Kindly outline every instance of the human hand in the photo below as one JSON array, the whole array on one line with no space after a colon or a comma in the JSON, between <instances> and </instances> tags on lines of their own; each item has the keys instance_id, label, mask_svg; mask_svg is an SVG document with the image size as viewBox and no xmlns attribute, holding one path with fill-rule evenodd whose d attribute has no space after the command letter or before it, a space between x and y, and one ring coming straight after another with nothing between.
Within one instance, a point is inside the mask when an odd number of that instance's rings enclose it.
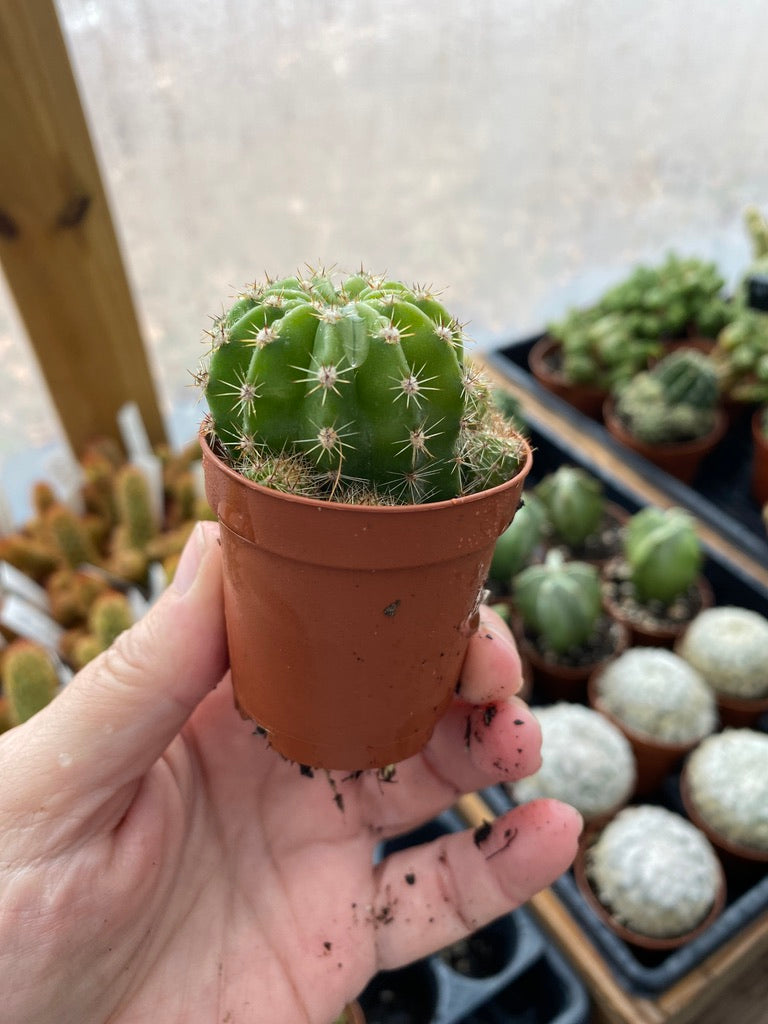
<instances>
[{"instance_id":1,"label":"human hand","mask_svg":"<svg viewBox=\"0 0 768 1024\"><path fill-rule=\"evenodd\" d=\"M217 527L209 523L198 526L189 541L172 586L145 618L77 676L53 702L30 721L0 737L0 963L0 1021L9 1024L225 1024L328 1024L378 970L393 968L437 950L517 906L562 873L574 855L581 820L571 807L540 800L507 813L481 845L466 831L371 862L378 841L411 830L455 802L458 795L538 769L540 734L531 712L512 695L521 681L519 659L504 624L487 608L465 660L459 694L422 753L397 766L393 781L317 771L312 778L278 756L235 711L227 665Z\"/></svg>"}]
</instances>

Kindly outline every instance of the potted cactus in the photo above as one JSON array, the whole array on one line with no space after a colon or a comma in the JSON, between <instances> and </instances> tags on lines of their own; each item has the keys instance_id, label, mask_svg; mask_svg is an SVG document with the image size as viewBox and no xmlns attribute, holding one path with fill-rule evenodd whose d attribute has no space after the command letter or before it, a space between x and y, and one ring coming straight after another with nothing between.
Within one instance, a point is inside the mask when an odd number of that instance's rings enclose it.
<instances>
[{"instance_id":1,"label":"potted cactus","mask_svg":"<svg viewBox=\"0 0 768 1024\"><path fill-rule=\"evenodd\" d=\"M671 339L703 335L713 339L731 317L730 305L722 297L723 280L714 264L671 254L657 266L638 266L624 279L605 292L596 303L585 309L572 310L560 321L549 326L547 335L533 346L529 358L531 371L541 383L594 418L600 419L605 398L647 367L649 360L662 354L665 343Z\"/></svg>"},{"instance_id":2,"label":"potted cactus","mask_svg":"<svg viewBox=\"0 0 768 1024\"><path fill-rule=\"evenodd\" d=\"M469 637L478 622L478 608L495 542L513 519L531 461L530 447L493 406L488 385L466 356L461 326L429 292L359 273L338 283L321 270L304 276L254 284L213 324L211 354L199 377L211 414L200 431L207 496L221 524L225 607L235 700L242 714L254 720L280 754L308 766L354 770L382 767L418 752L451 700Z\"/></svg>"},{"instance_id":3,"label":"potted cactus","mask_svg":"<svg viewBox=\"0 0 768 1024\"><path fill-rule=\"evenodd\" d=\"M509 527L503 532L496 543L488 575L488 584L495 597L503 598L508 595L513 577L522 570L534 556L544 537L547 518L545 510L541 502L534 493L526 494L522 507L518 511Z\"/></svg>"},{"instance_id":4,"label":"potted cactus","mask_svg":"<svg viewBox=\"0 0 768 1024\"><path fill-rule=\"evenodd\" d=\"M722 732L707 738L688 756L681 779L681 793L687 814L725 856L726 862L742 865L747 861L765 867L768 863L768 735L748 728L727 728Z\"/></svg>"},{"instance_id":5,"label":"potted cactus","mask_svg":"<svg viewBox=\"0 0 768 1024\"><path fill-rule=\"evenodd\" d=\"M567 559L582 560L598 564L619 553L621 549L621 529L628 516L624 509L606 500L601 482L595 476L576 466L562 465L558 469L544 477L534 489L533 493L543 506L546 513L547 537L548 544L564 547Z\"/></svg>"},{"instance_id":6,"label":"potted cactus","mask_svg":"<svg viewBox=\"0 0 768 1024\"><path fill-rule=\"evenodd\" d=\"M600 578L596 567L588 563L565 560L561 551L555 548L549 551L543 564L528 566L513 579L514 626L522 651L532 665L534 681L549 699L581 698L585 696L587 679L595 668L624 649L628 640L627 630L603 611Z\"/></svg>"},{"instance_id":7,"label":"potted cactus","mask_svg":"<svg viewBox=\"0 0 768 1024\"><path fill-rule=\"evenodd\" d=\"M658 361L651 369L640 373L606 401L604 415L606 426L615 438L670 474L688 484L693 480L705 455L714 448L725 432L727 419L719 404L719 382L714 363L708 356L692 348L679 348Z\"/></svg>"},{"instance_id":8,"label":"potted cactus","mask_svg":"<svg viewBox=\"0 0 768 1024\"><path fill-rule=\"evenodd\" d=\"M711 587L702 572L703 552L692 517L684 510L674 507L665 509L649 506L632 515L625 526L623 555L603 567L605 605L612 615L630 629L633 644L671 647L698 613L714 601Z\"/></svg>"},{"instance_id":9,"label":"potted cactus","mask_svg":"<svg viewBox=\"0 0 768 1024\"><path fill-rule=\"evenodd\" d=\"M704 609L695 617L676 644L676 652L700 673L711 688L717 699L720 716L724 724L737 727L754 725L760 716L768 710L768 619L755 610L731 605Z\"/></svg>"},{"instance_id":10,"label":"potted cactus","mask_svg":"<svg viewBox=\"0 0 768 1024\"><path fill-rule=\"evenodd\" d=\"M690 941L711 925L724 908L726 896L725 876L714 850L705 836L682 816L659 806L641 804L625 808L598 833L586 838L574 864L576 881L585 900L598 917L621 938L635 947L661 951L674 949Z\"/></svg>"},{"instance_id":11,"label":"potted cactus","mask_svg":"<svg viewBox=\"0 0 768 1024\"><path fill-rule=\"evenodd\" d=\"M588 691L591 706L611 720L624 734L632 746L637 764L637 792L645 795L655 790L688 752L717 727L718 718L714 694L701 675L682 658L668 649L638 646L629 649L590 677Z\"/></svg>"}]
</instances>

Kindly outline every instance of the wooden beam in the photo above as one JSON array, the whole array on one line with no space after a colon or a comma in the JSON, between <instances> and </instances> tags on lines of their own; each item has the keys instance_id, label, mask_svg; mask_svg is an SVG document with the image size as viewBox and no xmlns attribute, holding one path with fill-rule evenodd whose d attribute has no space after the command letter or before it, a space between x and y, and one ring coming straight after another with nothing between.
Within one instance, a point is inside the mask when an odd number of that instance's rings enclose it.
<instances>
[{"instance_id":1,"label":"wooden beam","mask_svg":"<svg viewBox=\"0 0 768 1024\"><path fill-rule=\"evenodd\" d=\"M0 260L66 435L76 454L96 435L116 436L115 413L129 399L138 403L153 443L165 440L165 430L110 212L53 0L4 0L0 5Z\"/></svg>"}]
</instances>

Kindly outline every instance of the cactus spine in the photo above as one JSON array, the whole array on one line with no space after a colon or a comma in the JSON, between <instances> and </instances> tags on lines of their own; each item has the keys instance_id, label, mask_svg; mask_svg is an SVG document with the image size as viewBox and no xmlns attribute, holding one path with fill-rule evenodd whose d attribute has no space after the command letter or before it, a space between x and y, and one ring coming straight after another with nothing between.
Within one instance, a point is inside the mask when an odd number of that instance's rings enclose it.
<instances>
[{"instance_id":1,"label":"cactus spine","mask_svg":"<svg viewBox=\"0 0 768 1024\"><path fill-rule=\"evenodd\" d=\"M489 389L476 370L464 361L462 328L429 291L359 273L337 287L325 272L254 285L214 324L212 357L198 379L204 387L214 431L238 469L257 482L305 494L332 495L341 483L365 483L369 489L411 504L446 499L510 479L519 467L520 445L510 425L500 416L490 417Z\"/></svg>"}]
</instances>

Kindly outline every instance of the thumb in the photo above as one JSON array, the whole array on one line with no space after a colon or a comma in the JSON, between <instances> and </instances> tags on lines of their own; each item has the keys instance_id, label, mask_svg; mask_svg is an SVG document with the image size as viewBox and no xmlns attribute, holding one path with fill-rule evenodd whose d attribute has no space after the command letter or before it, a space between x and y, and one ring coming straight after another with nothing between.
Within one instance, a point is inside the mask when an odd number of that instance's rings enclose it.
<instances>
[{"instance_id":1,"label":"thumb","mask_svg":"<svg viewBox=\"0 0 768 1024\"><path fill-rule=\"evenodd\" d=\"M220 680L228 666L221 583L221 562L216 523L198 523L187 542L171 586L147 614L107 650L78 673L53 702L27 723L23 747L43 779L51 769L65 789L77 792L97 787L116 788L141 777L162 754L200 701Z\"/></svg>"}]
</instances>

